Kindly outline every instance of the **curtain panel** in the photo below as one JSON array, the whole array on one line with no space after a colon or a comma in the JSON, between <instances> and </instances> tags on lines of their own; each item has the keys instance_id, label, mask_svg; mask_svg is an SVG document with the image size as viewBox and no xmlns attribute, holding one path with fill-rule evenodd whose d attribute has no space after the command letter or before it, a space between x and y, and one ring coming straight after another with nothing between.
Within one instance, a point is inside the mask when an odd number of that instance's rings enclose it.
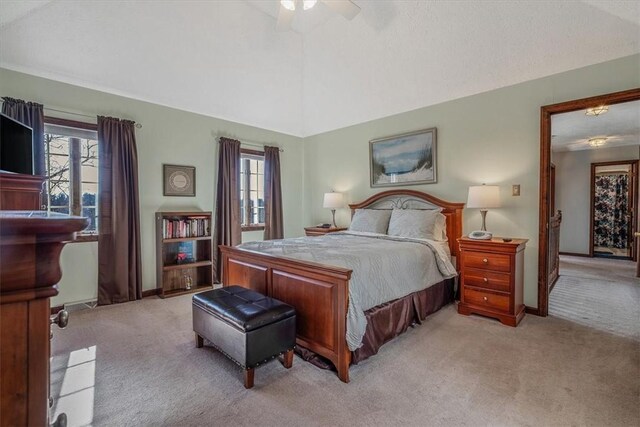
<instances>
[{"instance_id":1,"label":"curtain panel","mask_svg":"<svg viewBox=\"0 0 640 427\"><path fill-rule=\"evenodd\" d=\"M281 182L279 147L275 147L265 146L264 188L265 200L265 219L264 240L278 239L282 239L284 235Z\"/></svg>"},{"instance_id":2,"label":"curtain panel","mask_svg":"<svg viewBox=\"0 0 640 427\"><path fill-rule=\"evenodd\" d=\"M126 302L142 298L141 266L137 153L134 122L110 117L98 116L99 160L99 239L98 304L103 305Z\"/></svg>"},{"instance_id":3,"label":"curtain panel","mask_svg":"<svg viewBox=\"0 0 640 427\"><path fill-rule=\"evenodd\" d=\"M594 192L594 246L624 249L628 248L630 228L629 218L627 215L629 211L628 201L629 189L629 174L607 174L596 176Z\"/></svg>"},{"instance_id":4,"label":"curtain panel","mask_svg":"<svg viewBox=\"0 0 640 427\"><path fill-rule=\"evenodd\" d=\"M240 141L222 137L219 140L217 187L216 198L215 218L214 279L215 283L220 283L222 276L222 260L219 245L235 246L241 243L240 190L239 182L240 166Z\"/></svg>"},{"instance_id":5,"label":"curtain panel","mask_svg":"<svg viewBox=\"0 0 640 427\"><path fill-rule=\"evenodd\" d=\"M33 102L27 102L23 100L6 97L3 98L2 113L15 120L33 129L33 150L34 174L39 175L46 175L45 161L44 140L44 118L43 105Z\"/></svg>"}]
</instances>

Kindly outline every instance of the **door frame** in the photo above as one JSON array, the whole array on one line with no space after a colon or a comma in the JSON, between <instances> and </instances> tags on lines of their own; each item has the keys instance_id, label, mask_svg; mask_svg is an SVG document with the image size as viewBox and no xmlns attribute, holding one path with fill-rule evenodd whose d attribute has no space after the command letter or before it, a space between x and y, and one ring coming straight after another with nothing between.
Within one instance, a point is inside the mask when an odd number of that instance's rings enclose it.
<instances>
[{"instance_id":1,"label":"door frame","mask_svg":"<svg viewBox=\"0 0 640 427\"><path fill-rule=\"evenodd\" d=\"M630 160L623 160L591 163L590 200L590 221L589 244L589 256L594 258L594 231L595 201L595 179L596 169L598 166L631 165L631 176L629 190L629 196L632 212L629 246L630 254L630 260L637 261L637 252L635 246L634 232L637 231L637 223L638 215L636 207L638 198L638 166L639 160L634 159Z\"/></svg>"},{"instance_id":2,"label":"door frame","mask_svg":"<svg viewBox=\"0 0 640 427\"><path fill-rule=\"evenodd\" d=\"M539 243L538 266L538 301L537 314L541 316L548 316L548 278L547 274L548 266L548 230L550 215L549 203L550 191L551 137L551 119L552 115L586 109L603 105L609 105L640 100L640 87L628 90L565 102L540 107L540 173L539 196L539 228L538 233Z\"/></svg>"}]
</instances>

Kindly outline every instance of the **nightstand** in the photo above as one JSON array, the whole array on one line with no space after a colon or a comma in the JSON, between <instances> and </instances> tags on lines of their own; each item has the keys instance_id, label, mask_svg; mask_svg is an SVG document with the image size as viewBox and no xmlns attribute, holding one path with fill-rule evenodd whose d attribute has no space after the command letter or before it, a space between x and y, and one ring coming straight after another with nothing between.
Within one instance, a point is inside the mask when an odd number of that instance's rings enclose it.
<instances>
[{"instance_id":1,"label":"nightstand","mask_svg":"<svg viewBox=\"0 0 640 427\"><path fill-rule=\"evenodd\" d=\"M490 240L475 240L464 237L458 239L460 251L458 259L460 267L460 301L458 305L458 313L465 315L477 314L499 319L503 324L515 327L521 321L525 314L523 300L524 264L524 251L528 239L516 239L506 242L501 238L494 238Z\"/></svg>"},{"instance_id":2,"label":"nightstand","mask_svg":"<svg viewBox=\"0 0 640 427\"><path fill-rule=\"evenodd\" d=\"M306 236L321 236L329 233L343 231L347 230L347 228L345 227L333 227L329 228L317 227L305 227L305 232Z\"/></svg>"}]
</instances>

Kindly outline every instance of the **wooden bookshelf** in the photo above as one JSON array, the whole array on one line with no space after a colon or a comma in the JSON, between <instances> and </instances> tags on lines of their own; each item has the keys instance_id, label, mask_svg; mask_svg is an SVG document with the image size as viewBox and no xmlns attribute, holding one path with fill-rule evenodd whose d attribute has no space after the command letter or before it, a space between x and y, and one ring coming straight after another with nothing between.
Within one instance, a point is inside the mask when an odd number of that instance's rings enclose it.
<instances>
[{"instance_id":1,"label":"wooden bookshelf","mask_svg":"<svg viewBox=\"0 0 640 427\"><path fill-rule=\"evenodd\" d=\"M213 260L212 217L211 212L156 212L156 271L157 285L161 299L209 289L213 287ZM189 276L192 282L191 289L186 289L186 281Z\"/></svg>"}]
</instances>

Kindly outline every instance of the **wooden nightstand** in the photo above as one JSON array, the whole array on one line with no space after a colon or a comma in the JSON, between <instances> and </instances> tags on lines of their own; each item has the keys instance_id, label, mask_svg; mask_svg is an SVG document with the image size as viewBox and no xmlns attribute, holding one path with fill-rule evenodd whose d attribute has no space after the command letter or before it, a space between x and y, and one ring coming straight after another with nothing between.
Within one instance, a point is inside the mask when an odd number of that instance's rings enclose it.
<instances>
[{"instance_id":1,"label":"wooden nightstand","mask_svg":"<svg viewBox=\"0 0 640 427\"><path fill-rule=\"evenodd\" d=\"M329 228L315 227L305 227L305 232L306 236L321 236L329 233L347 230L347 228L345 227L338 227L334 228L334 227Z\"/></svg>"},{"instance_id":2,"label":"wooden nightstand","mask_svg":"<svg viewBox=\"0 0 640 427\"><path fill-rule=\"evenodd\" d=\"M460 250L458 262L460 266L460 301L458 305L458 312L463 315L478 314L496 318L506 325L515 327L521 321L525 314L523 300L524 264L524 250L528 239L513 239L509 242L504 242L502 238L494 238L490 240L475 240L463 237L458 239Z\"/></svg>"}]
</instances>

